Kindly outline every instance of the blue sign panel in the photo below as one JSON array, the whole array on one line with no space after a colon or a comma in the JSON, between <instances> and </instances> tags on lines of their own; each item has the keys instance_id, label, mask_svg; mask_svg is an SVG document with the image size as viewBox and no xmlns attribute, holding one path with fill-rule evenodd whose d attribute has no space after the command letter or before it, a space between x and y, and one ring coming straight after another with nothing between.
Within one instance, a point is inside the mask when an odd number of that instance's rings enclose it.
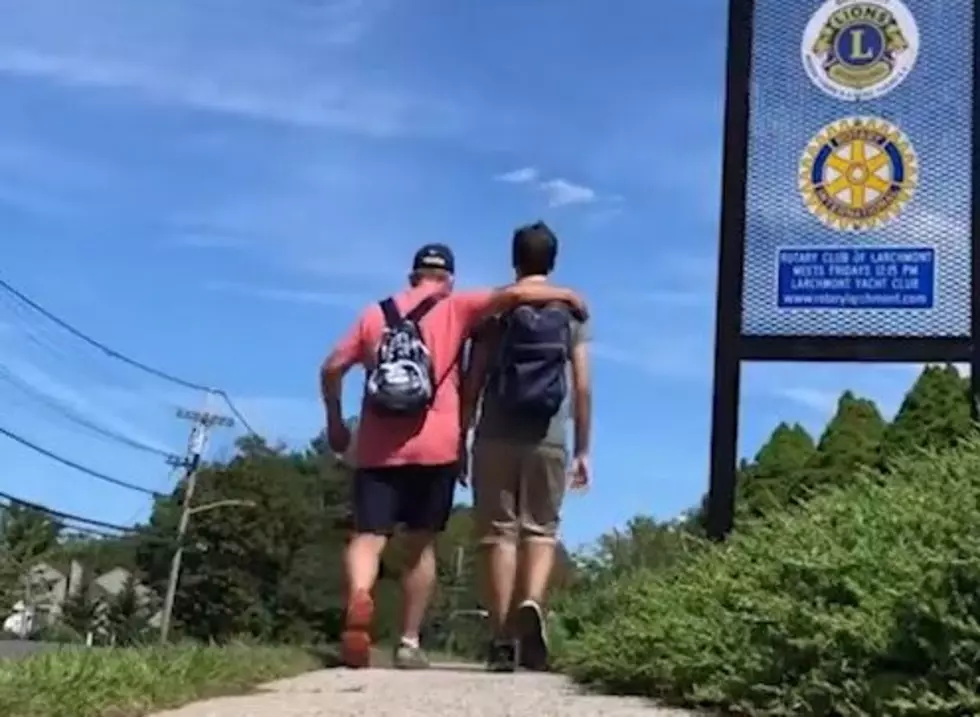
<instances>
[{"instance_id":1,"label":"blue sign panel","mask_svg":"<svg viewBox=\"0 0 980 717\"><path fill-rule=\"evenodd\" d=\"M973 36L976 3L942 0L755 0L743 270L742 333L747 336L966 337L971 329L971 223Z\"/></svg>"},{"instance_id":2,"label":"blue sign panel","mask_svg":"<svg viewBox=\"0 0 980 717\"><path fill-rule=\"evenodd\" d=\"M841 310L864 309L928 310L934 308L935 252L932 248L915 248L899 247L867 249L813 247L778 250L778 305L780 309L812 310L817 309Z\"/></svg>"}]
</instances>

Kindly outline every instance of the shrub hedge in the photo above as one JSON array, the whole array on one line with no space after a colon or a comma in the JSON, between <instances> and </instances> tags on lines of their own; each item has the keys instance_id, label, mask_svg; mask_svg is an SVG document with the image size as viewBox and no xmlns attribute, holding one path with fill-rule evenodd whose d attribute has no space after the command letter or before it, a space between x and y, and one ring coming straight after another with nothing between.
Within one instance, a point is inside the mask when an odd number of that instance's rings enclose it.
<instances>
[{"instance_id":1,"label":"shrub hedge","mask_svg":"<svg viewBox=\"0 0 980 717\"><path fill-rule=\"evenodd\" d=\"M708 547L670 571L642 571L623 578L589 596L591 608L578 606L564 641L560 666L575 679L608 692L647 695L671 703L749 715L880 715L980 715L980 440L950 452L900 459L886 476L868 472L840 491L814 499L803 513L776 515L738 531L725 545Z\"/></svg>"}]
</instances>

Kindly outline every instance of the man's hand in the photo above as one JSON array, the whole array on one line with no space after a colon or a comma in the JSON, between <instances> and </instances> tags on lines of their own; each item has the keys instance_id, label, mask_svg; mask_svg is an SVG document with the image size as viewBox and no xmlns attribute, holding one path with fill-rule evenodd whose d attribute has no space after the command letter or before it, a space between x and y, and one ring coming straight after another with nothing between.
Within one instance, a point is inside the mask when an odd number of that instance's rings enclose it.
<instances>
[{"instance_id":1,"label":"man's hand","mask_svg":"<svg viewBox=\"0 0 980 717\"><path fill-rule=\"evenodd\" d=\"M588 489L591 481L590 468L587 454L578 454L573 459L570 470L569 477L569 487L572 491L579 492L583 492Z\"/></svg>"},{"instance_id":2,"label":"man's hand","mask_svg":"<svg viewBox=\"0 0 980 717\"><path fill-rule=\"evenodd\" d=\"M589 317L588 308L583 298L577 293L571 290L567 290L567 296L564 301L569 304L576 319L583 322L588 320Z\"/></svg>"},{"instance_id":3,"label":"man's hand","mask_svg":"<svg viewBox=\"0 0 980 717\"><path fill-rule=\"evenodd\" d=\"M332 451L337 454L343 454L349 447L351 440L351 431L349 426L341 419L332 418L328 417L327 424L327 436L328 444Z\"/></svg>"}]
</instances>

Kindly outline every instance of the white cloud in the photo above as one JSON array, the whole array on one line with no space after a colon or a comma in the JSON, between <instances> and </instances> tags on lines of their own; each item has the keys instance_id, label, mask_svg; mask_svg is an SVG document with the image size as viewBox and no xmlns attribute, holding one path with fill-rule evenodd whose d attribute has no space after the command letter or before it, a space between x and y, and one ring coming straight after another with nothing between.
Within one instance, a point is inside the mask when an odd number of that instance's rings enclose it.
<instances>
[{"instance_id":1,"label":"white cloud","mask_svg":"<svg viewBox=\"0 0 980 717\"><path fill-rule=\"evenodd\" d=\"M121 92L143 100L271 123L342 131L377 137L454 132L459 129L457 105L399 83L381 81L358 56L361 39L383 20L390 0L327 0L315 3L252 3L237 5L179 0L162 3L133 3L126 0L91 0L83 6L69 0L37 0L12 7L4 3L4 23L0 30L0 74L49 82L76 89Z\"/></svg>"},{"instance_id":2,"label":"white cloud","mask_svg":"<svg viewBox=\"0 0 980 717\"><path fill-rule=\"evenodd\" d=\"M570 205L595 203L599 198L598 193L593 189L584 185L575 183L560 177L543 179L539 170L531 165L504 173L496 176L495 180L518 185L525 185L532 186L546 195L549 208L557 208ZM621 197L609 197L610 201L621 202Z\"/></svg>"},{"instance_id":3,"label":"white cloud","mask_svg":"<svg viewBox=\"0 0 980 717\"><path fill-rule=\"evenodd\" d=\"M714 308L716 297L716 258L703 254L689 254L665 253L657 258L656 288L645 290L614 290L609 297L621 308L631 307L640 312L647 307L680 308Z\"/></svg>"},{"instance_id":4,"label":"white cloud","mask_svg":"<svg viewBox=\"0 0 980 717\"><path fill-rule=\"evenodd\" d=\"M838 399L843 391L852 390L858 395L874 400L885 417L890 418L898 408L904 396L923 367L917 364L860 364L847 366L846 372L837 364L789 363L756 363L748 362L743 370L743 395L774 398L799 406L825 420L830 418L836 409Z\"/></svg>"},{"instance_id":5,"label":"white cloud","mask_svg":"<svg viewBox=\"0 0 980 717\"><path fill-rule=\"evenodd\" d=\"M835 409L839 398L841 394L841 390L824 389L802 386L792 386L776 390L777 395L790 401L820 413L832 413Z\"/></svg>"},{"instance_id":6,"label":"white cloud","mask_svg":"<svg viewBox=\"0 0 980 717\"><path fill-rule=\"evenodd\" d=\"M698 382L710 380L712 355L708 343L704 338L691 335L674 334L660 341L631 344L614 342L595 342L590 345L590 351L596 358L634 369L655 378Z\"/></svg>"},{"instance_id":7,"label":"white cloud","mask_svg":"<svg viewBox=\"0 0 980 717\"><path fill-rule=\"evenodd\" d=\"M46 80L65 85L131 92L153 101L256 120L305 127L339 130L380 137L396 136L404 133L425 132L427 127L444 127L454 125L452 105L417 97L391 89L378 89L325 77L319 82L298 85L295 81L263 85L238 76L210 74L204 69L187 72L168 67L141 65L129 61L0 47L0 73Z\"/></svg>"},{"instance_id":8,"label":"white cloud","mask_svg":"<svg viewBox=\"0 0 980 717\"><path fill-rule=\"evenodd\" d=\"M640 307L651 305L668 308L701 308L713 306L714 296L710 291L689 289L665 289L642 292L631 292L617 295L616 299L622 304Z\"/></svg>"},{"instance_id":9,"label":"white cloud","mask_svg":"<svg viewBox=\"0 0 980 717\"><path fill-rule=\"evenodd\" d=\"M234 404L244 414L255 431L264 437L271 443L281 440L294 445L312 439L323 429L324 421L323 408L314 391L306 397L285 396L241 395L232 397ZM316 373L316 367L311 367L311 377Z\"/></svg>"},{"instance_id":10,"label":"white cloud","mask_svg":"<svg viewBox=\"0 0 980 717\"><path fill-rule=\"evenodd\" d=\"M8 345L4 365L0 367L0 383L16 392L8 395L8 401L13 396L20 406L27 410L42 408L52 415L74 423L72 416L96 427L95 432L109 431L159 451L173 451L165 443L147 434L131 420L121 415L126 408L142 404L147 397L131 392L125 392L105 386L87 386L87 395L27 361L13 358L10 353L12 346Z\"/></svg>"},{"instance_id":11,"label":"white cloud","mask_svg":"<svg viewBox=\"0 0 980 717\"><path fill-rule=\"evenodd\" d=\"M496 179L499 181L517 184L522 184L534 182L538 179L539 175L538 170L533 167L524 167L497 176Z\"/></svg>"},{"instance_id":12,"label":"white cloud","mask_svg":"<svg viewBox=\"0 0 980 717\"><path fill-rule=\"evenodd\" d=\"M311 291L257 286L243 283L214 281L206 283L206 288L210 290L237 294L263 300L281 302L327 306L348 309L358 309L366 305L368 300L366 296L350 293Z\"/></svg>"},{"instance_id":13,"label":"white cloud","mask_svg":"<svg viewBox=\"0 0 980 717\"><path fill-rule=\"evenodd\" d=\"M201 232L190 232L185 234L181 234L174 238L174 243L183 246L201 249L231 249L242 248L247 242L243 239L232 236L215 233Z\"/></svg>"},{"instance_id":14,"label":"white cloud","mask_svg":"<svg viewBox=\"0 0 980 717\"><path fill-rule=\"evenodd\" d=\"M558 178L542 182L539 186L548 196L548 206L554 208L575 204L587 204L596 201L597 195L593 189L582 185L575 184L564 179Z\"/></svg>"}]
</instances>

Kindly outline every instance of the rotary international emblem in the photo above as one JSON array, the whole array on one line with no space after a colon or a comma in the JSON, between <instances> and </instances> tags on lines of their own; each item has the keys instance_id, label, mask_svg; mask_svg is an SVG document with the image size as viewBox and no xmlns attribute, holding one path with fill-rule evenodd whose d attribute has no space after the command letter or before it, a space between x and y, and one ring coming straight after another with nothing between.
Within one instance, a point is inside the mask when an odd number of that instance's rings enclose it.
<instances>
[{"instance_id":1,"label":"rotary international emblem","mask_svg":"<svg viewBox=\"0 0 980 717\"><path fill-rule=\"evenodd\" d=\"M882 227L900 214L915 190L918 174L917 158L909 140L897 127L882 119L871 117L855 117L839 120L822 129L806 147L800 164L798 186L807 209L825 225L835 230L853 232Z\"/></svg>"},{"instance_id":2,"label":"rotary international emblem","mask_svg":"<svg viewBox=\"0 0 980 717\"><path fill-rule=\"evenodd\" d=\"M865 101L881 97L899 85L911 71L918 55L919 33L914 17L901 0L827 0L812 17L805 30L801 48L803 64L810 79L823 91L836 99L850 101Z\"/></svg>"}]
</instances>

